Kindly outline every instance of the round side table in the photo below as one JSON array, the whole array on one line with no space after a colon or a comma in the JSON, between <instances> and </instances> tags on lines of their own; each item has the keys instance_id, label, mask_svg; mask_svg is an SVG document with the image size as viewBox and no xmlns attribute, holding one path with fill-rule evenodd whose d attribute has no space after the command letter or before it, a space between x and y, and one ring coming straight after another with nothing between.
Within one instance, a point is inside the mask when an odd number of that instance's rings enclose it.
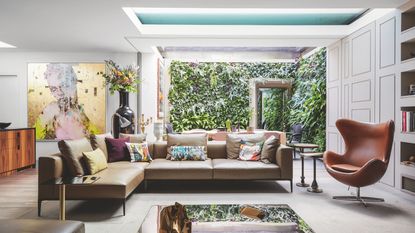
<instances>
[{"instance_id":1,"label":"round side table","mask_svg":"<svg viewBox=\"0 0 415 233\"><path fill-rule=\"evenodd\" d=\"M319 188L316 178L316 162L317 158L321 158L323 155L323 153L319 152L312 152L308 153L300 153L300 156L303 157L312 157L313 159L313 181L311 187L307 188L307 190L308 192L321 193L323 192L323 190Z\"/></svg>"},{"instance_id":2,"label":"round side table","mask_svg":"<svg viewBox=\"0 0 415 233\"><path fill-rule=\"evenodd\" d=\"M292 146L294 150L293 150L295 154L295 149L297 148L300 150L301 164L302 169L301 176L301 182L297 183L296 182L296 186L301 187L309 187L309 184L305 183L304 168L304 158L305 157L301 156L301 153L305 153L304 150L307 149L311 149L318 148L319 146L315 144L307 143L293 143L295 144L290 144L291 148Z\"/></svg>"}]
</instances>

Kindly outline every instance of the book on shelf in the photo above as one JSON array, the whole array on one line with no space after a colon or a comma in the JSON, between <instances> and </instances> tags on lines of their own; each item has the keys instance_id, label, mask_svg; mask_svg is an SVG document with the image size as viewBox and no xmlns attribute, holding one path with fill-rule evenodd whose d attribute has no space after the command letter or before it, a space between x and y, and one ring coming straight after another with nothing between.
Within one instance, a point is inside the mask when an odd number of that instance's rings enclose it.
<instances>
[{"instance_id":1,"label":"book on shelf","mask_svg":"<svg viewBox=\"0 0 415 233\"><path fill-rule=\"evenodd\" d=\"M414 132L415 132L415 111L402 111L402 123L401 130L403 133Z\"/></svg>"}]
</instances>

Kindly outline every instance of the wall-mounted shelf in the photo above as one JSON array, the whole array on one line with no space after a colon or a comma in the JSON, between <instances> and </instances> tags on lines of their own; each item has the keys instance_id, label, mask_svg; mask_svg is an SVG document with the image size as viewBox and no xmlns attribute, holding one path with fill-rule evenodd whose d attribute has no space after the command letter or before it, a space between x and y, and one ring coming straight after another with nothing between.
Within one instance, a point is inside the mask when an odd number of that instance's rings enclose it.
<instances>
[{"instance_id":1,"label":"wall-mounted shelf","mask_svg":"<svg viewBox=\"0 0 415 233\"><path fill-rule=\"evenodd\" d=\"M409 59L401 62L401 64L400 68L401 72L415 72L415 58L411 59Z\"/></svg>"},{"instance_id":2,"label":"wall-mounted shelf","mask_svg":"<svg viewBox=\"0 0 415 233\"><path fill-rule=\"evenodd\" d=\"M415 134L411 133L403 133L401 132L399 136L400 141L403 142L409 143L414 142L415 142Z\"/></svg>"},{"instance_id":3,"label":"wall-mounted shelf","mask_svg":"<svg viewBox=\"0 0 415 233\"><path fill-rule=\"evenodd\" d=\"M415 27L412 28L407 30L401 33L401 38L400 42L402 43L410 41L415 39Z\"/></svg>"}]
</instances>

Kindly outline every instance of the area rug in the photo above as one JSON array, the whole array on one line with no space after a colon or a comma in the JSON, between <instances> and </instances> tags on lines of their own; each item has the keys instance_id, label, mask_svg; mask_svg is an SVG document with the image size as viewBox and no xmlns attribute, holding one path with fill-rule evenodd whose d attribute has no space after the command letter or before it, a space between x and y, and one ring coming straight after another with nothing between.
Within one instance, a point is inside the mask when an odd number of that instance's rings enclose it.
<instances>
[{"instance_id":1,"label":"area rug","mask_svg":"<svg viewBox=\"0 0 415 233\"><path fill-rule=\"evenodd\" d=\"M210 205L185 205L186 211L188 216L192 221L201 222L256 222L279 223L297 223L300 233L314 233L310 226L286 204L255 204L251 205L231 204L225 204L221 205L214 204ZM240 214L242 208L243 208L248 206L260 210L265 215L260 219L250 218Z\"/></svg>"}]
</instances>

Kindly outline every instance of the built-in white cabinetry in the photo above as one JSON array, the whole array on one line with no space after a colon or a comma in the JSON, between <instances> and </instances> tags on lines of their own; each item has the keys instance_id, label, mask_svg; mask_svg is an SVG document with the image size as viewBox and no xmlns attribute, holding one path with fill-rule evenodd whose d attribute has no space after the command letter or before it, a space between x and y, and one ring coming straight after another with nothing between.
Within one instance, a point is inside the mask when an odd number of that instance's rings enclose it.
<instances>
[{"instance_id":1,"label":"built-in white cabinetry","mask_svg":"<svg viewBox=\"0 0 415 233\"><path fill-rule=\"evenodd\" d=\"M367 122L374 122L374 107L375 99L374 90L375 82L374 84L375 74L375 43L376 43L375 23L372 23L350 35L346 40L350 42L349 52L350 54L349 59L350 67L349 65L350 78L345 79L343 83L345 89L348 89L348 94L349 98L343 100L343 104L349 106L348 111L343 114L355 120Z\"/></svg>"},{"instance_id":2,"label":"built-in white cabinetry","mask_svg":"<svg viewBox=\"0 0 415 233\"><path fill-rule=\"evenodd\" d=\"M415 111L415 95L410 95L409 86L415 83L415 0L400 9L393 12L371 23L338 42L328 47L327 57L328 61L327 74L327 149L341 153L344 152L344 145L340 136L334 128L334 122L339 118L347 118L367 122L384 122L391 119L396 122L395 137L388 169L386 173L380 182L404 191L415 192L415 167L405 165L401 162L408 161L410 156L415 156L415 132L402 132L402 111Z\"/></svg>"},{"instance_id":3,"label":"built-in white cabinetry","mask_svg":"<svg viewBox=\"0 0 415 233\"><path fill-rule=\"evenodd\" d=\"M397 125L397 121L399 108L397 103L398 83L399 76L398 67L399 62L397 58L398 56L397 36L400 31L398 23L399 21L399 11L395 11L381 18L376 21L376 47L375 54L376 58L375 93L375 122L384 122L390 120L394 120ZM394 187L397 182L397 176L396 175L398 170L397 165L398 165L396 153L397 149L397 140L395 140L393 144L388 168L385 174L381 180L381 183ZM399 136L399 131L395 130L395 139Z\"/></svg>"},{"instance_id":4,"label":"built-in white cabinetry","mask_svg":"<svg viewBox=\"0 0 415 233\"><path fill-rule=\"evenodd\" d=\"M341 150L341 136L337 129L335 124L336 120L340 118L342 109L341 108L341 103L342 95L341 97L342 87L341 83L342 79L342 69L341 71L342 63L342 45L340 40L339 42L334 44L327 48L327 90L326 127L327 132L326 139L326 146L328 150L340 152Z\"/></svg>"},{"instance_id":5,"label":"built-in white cabinetry","mask_svg":"<svg viewBox=\"0 0 415 233\"><path fill-rule=\"evenodd\" d=\"M415 194L415 162L411 165L406 163L410 158L411 156L415 156L415 129L409 126L405 129L403 124L405 123L403 112L410 112L415 113L415 94L410 94L410 84L415 85L415 1L410 1L401 8L401 14L398 15L398 20L400 24L399 30L397 30L397 39L398 57L400 58L397 73L398 77L397 82L397 122L396 131L397 129L397 136L395 141L396 151L396 180L396 187L404 191Z\"/></svg>"}]
</instances>

